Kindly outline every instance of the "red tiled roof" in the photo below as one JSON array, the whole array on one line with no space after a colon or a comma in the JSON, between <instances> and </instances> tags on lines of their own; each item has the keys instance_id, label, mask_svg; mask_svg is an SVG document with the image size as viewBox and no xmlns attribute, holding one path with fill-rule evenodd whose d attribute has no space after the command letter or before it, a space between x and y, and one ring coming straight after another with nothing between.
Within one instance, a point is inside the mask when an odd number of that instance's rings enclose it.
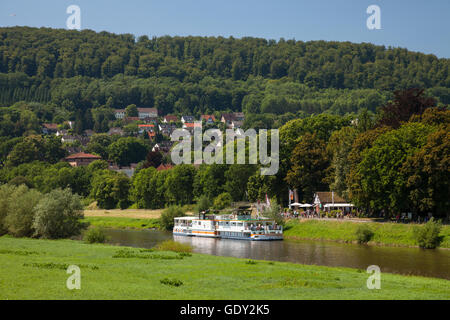
<instances>
[{"instance_id":1,"label":"red tiled roof","mask_svg":"<svg viewBox=\"0 0 450 320\"><path fill-rule=\"evenodd\" d=\"M138 110L138 112L144 112L153 113L157 113L157 109L155 108L137 108Z\"/></svg>"},{"instance_id":2,"label":"red tiled roof","mask_svg":"<svg viewBox=\"0 0 450 320\"><path fill-rule=\"evenodd\" d=\"M157 171L167 170L173 168L173 165L169 164L161 164L157 167Z\"/></svg>"},{"instance_id":3,"label":"red tiled roof","mask_svg":"<svg viewBox=\"0 0 450 320\"><path fill-rule=\"evenodd\" d=\"M77 153L69 156L65 158L66 160L77 159L101 159L101 157L96 155L84 153L82 151L81 153Z\"/></svg>"},{"instance_id":4,"label":"red tiled roof","mask_svg":"<svg viewBox=\"0 0 450 320\"><path fill-rule=\"evenodd\" d=\"M148 131L148 134L150 138L152 138L156 136L156 133L153 131Z\"/></svg>"},{"instance_id":5,"label":"red tiled roof","mask_svg":"<svg viewBox=\"0 0 450 320\"><path fill-rule=\"evenodd\" d=\"M225 120L230 121L234 120L235 119L234 114L222 114L222 116Z\"/></svg>"},{"instance_id":6,"label":"red tiled roof","mask_svg":"<svg viewBox=\"0 0 450 320\"><path fill-rule=\"evenodd\" d=\"M138 121L141 119L138 117L126 117L125 120L128 121Z\"/></svg>"},{"instance_id":7,"label":"red tiled roof","mask_svg":"<svg viewBox=\"0 0 450 320\"><path fill-rule=\"evenodd\" d=\"M185 123L184 126L189 128L200 127L201 127L201 124L199 123Z\"/></svg>"},{"instance_id":8,"label":"red tiled roof","mask_svg":"<svg viewBox=\"0 0 450 320\"><path fill-rule=\"evenodd\" d=\"M201 119L207 120L212 119L214 122L215 120L215 116L213 115L201 115Z\"/></svg>"},{"instance_id":9,"label":"red tiled roof","mask_svg":"<svg viewBox=\"0 0 450 320\"><path fill-rule=\"evenodd\" d=\"M43 126L48 129L54 129L54 130L58 129L57 124L55 123L44 123Z\"/></svg>"},{"instance_id":10,"label":"red tiled roof","mask_svg":"<svg viewBox=\"0 0 450 320\"><path fill-rule=\"evenodd\" d=\"M334 193L330 192L317 192L315 193L319 198L320 202L323 204L335 202L333 203L346 203L347 201L341 197L335 192Z\"/></svg>"},{"instance_id":11,"label":"red tiled roof","mask_svg":"<svg viewBox=\"0 0 450 320\"><path fill-rule=\"evenodd\" d=\"M175 115L167 115L163 118L167 121L177 121L178 119L179 118Z\"/></svg>"}]
</instances>

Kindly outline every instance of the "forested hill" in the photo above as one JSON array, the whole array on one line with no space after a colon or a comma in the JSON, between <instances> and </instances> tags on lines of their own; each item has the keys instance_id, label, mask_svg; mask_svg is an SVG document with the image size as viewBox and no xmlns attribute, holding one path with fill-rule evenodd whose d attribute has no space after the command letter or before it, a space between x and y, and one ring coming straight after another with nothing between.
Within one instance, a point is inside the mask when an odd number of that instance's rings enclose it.
<instances>
[{"instance_id":1,"label":"forested hill","mask_svg":"<svg viewBox=\"0 0 450 320\"><path fill-rule=\"evenodd\" d=\"M450 60L397 48L387 48L364 43L312 41L306 42L282 39L278 41L254 38L192 37L162 37L150 39L144 35L137 39L131 34L118 35L105 32L97 33L89 30L77 31L44 28L12 27L0 29L0 106L8 106L20 100L55 103L70 111L102 106L123 107L133 103L139 106L156 106L162 115L175 112L197 114L210 111L240 110L254 114L262 113L283 114L289 112L319 113L325 111L340 114L354 112L363 107L373 110L389 98L392 90L413 87L425 88L443 104L450 104Z\"/></svg>"}]
</instances>

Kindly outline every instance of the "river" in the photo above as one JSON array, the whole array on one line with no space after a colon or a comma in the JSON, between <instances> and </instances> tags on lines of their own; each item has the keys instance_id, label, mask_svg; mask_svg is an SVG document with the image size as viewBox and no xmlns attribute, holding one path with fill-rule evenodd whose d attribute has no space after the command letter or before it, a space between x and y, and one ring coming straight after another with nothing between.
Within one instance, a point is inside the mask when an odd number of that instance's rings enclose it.
<instances>
[{"instance_id":1,"label":"river","mask_svg":"<svg viewBox=\"0 0 450 320\"><path fill-rule=\"evenodd\" d=\"M199 253L250 259L290 262L302 264L357 268L365 270L370 265L378 265L383 272L443 278L450 280L450 250L443 249L431 250L426 250L415 248L371 246L320 241L253 241L175 236L170 232L151 230L140 230L106 229L105 232L109 238L108 242L117 245L144 248L150 248L163 241L171 239L182 243L191 244L194 252Z\"/></svg>"}]
</instances>

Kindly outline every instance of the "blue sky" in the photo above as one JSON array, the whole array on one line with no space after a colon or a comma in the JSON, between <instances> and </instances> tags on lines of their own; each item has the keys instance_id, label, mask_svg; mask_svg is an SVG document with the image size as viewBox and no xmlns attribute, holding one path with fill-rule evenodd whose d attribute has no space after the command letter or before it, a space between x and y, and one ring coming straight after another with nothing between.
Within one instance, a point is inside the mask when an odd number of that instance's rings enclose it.
<instances>
[{"instance_id":1,"label":"blue sky","mask_svg":"<svg viewBox=\"0 0 450 320\"><path fill-rule=\"evenodd\" d=\"M406 48L410 50L434 54L441 58L450 58L450 0L444 0L297 0L279 0L275 1L257 0L227 0L223 1L207 0L131 0L127 1L105 0L41 0L37 1L13 0L1 0L0 5L0 26L21 26L65 28L68 15L65 9L70 5L75 4L81 8L81 25L82 29L139 35L158 36L164 35L229 36L239 37L248 36L272 39L320 40L352 41L357 43L366 42L389 46ZM369 16L366 12L367 7L374 4L381 8L381 30L367 30L366 21Z\"/></svg>"}]
</instances>

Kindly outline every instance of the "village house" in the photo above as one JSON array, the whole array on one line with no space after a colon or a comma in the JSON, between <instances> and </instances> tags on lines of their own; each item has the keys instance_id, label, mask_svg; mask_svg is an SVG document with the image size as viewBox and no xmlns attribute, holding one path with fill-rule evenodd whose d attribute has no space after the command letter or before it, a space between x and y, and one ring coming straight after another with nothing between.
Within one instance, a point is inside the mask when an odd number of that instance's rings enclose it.
<instances>
[{"instance_id":1,"label":"village house","mask_svg":"<svg viewBox=\"0 0 450 320\"><path fill-rule=\"evenodd\" d=\"M118 127L113 127L112 129L111 127L107 133L109 135L118 135L123 136L124 134L124 132L122 128Z\"/></svg>"},{"instance_id":2,"label":"village house","mask_svg":"<svg viewBox=\"0 0 450 320\"><path fill-rule=\"evenodd\" d=\"M229 113L224 113L226 114L222 114L221 121L221 122L226 124L227 128L229 126L231 126L231 124L234 119L234 118L233 114Z\"/></svg>"},{"instance_id":3,"label":"village house","mask_svg":"<svg viewBox=\"0 0 450 320\"><path fill-rule=\"evenodd\" d=\"M153 124L140 124L138 125L139 131L138 129L139 134L141 134L145 131L146 132L153 132L155 129L155 125Z\"/></svg>"},{"instance_id":4,"label":"village house","mask_svg":"<svg viewBox=\"0 0 450 320\"><path fill-rule=\"evenodd\" d=\"M72 143L76 141L76 137L72 135L62 135L61 138L61 142L64 143Z\"/></svg>"},{"instance_id":5,"label":"village house","mask_svg":"<svg viewBox=\"0 0 450 320\"><path fill-rule=\"evenodd\" d=\"M222 114L221 121L223 123L225 123L228 128L238 127L242 126L242 124L245 118L244 113L240 112L236 112L234 113L228 113ZM237 122L234 124L233 126L233 122Z\"/></svg>"},{"instance_id":6,"label":"village house","mask_svg":"<svg viewBox=\"0 0 450 320\"><path fill-rule=\"evenodd\" d=\"M201 123L193 122L195 123L184 123L182 127L182 128L188 130L192 135L194 132L194 128L199 127L197 128L201 128Z\"/></svg>"},{"instance_id":7,"label":"village house","mask_svg":"<svg viewBox=\"0 0 450 320\"><path fill-rule=\"evenodd\" d=\"M114 112L116 119L124 119L126 114L126 113L125 109L115 109Z\"/></svg>"},{"instance_id":8,"label":"village house","mask_svg":"<svg viewBox=\"0 0 450 320\"><path fill-rule=\"evenodd\" d=\"M56 133L58 129L58 125L55 123L46 123L42 125L42 132L45 134L54 134Z\"/></svg>"},{"instance_id":9,"label":"village house","mask_svg":"<svg viewBox=\"0 0 450 320\"><path fill-rule=\"evenodd\" d=\"M336 209L341 209L347 211L354 206L349 203L343 198L339 196L336 192L316 192L314 195L314 201L313 205L317 213L322 210L323 211L328 211Z\"/></svg>"},{"instance_id":10,"label":"village house","mask_svg":"<svg viewBox=\"0 0 450 320\"><path fill-rule=\"evenodd\" d=\"M181 118L181 122L184 123L193 123L195 120L196 119L192 116L182 116Z\"/></svg>"},{"instance_id":11,"label":"village house","mask_svg":"<svg viewBox=\"0 0 450 320\"><path fill-rule=\"evenodd\" d=\"M160 133L166 136L170 136L172 132L176 129L176 125L172 124L164 123L160 123L158 126Z\"/></svg>"},{"instance_id":12,"label":"village house","mask_svg":"<svg viewBox=\"0 0 450 320\"><path fill-rule=\"evenodd\" d=\"M156 108L137 108L138 110L138 115L139 119L152 118L156 118L158 117L158 113Z\"/></svg>"},{"instance_id":13,"label":"village house","mask_svg":"<svg viewBox=\"0 0 450 320\"><path fill-rule=\"evenodd\" d=\"M130 178L132 177L136 169L137 165L137 163L131 163L130 166L124 166L110 165L108 168L109 170L123 173L129 177Z\"/></svg>"},{"instance_id":14,"label":"village house","mask_svg":"<svg viewBox=\"0 0 450 320\"><path fill-rule=\"evenodd\" d=\"M233 120L231 123L231 128L234 129L238 129L242 127L243 123L243 121L241 121Z\"/></svg>"},{"instance_id":15,"label":"village house","mask_svg":"<svg viewBox=\"0 0 450 320\"><path fill-rule=\"evenodd\" d=\"M171 146L172 148L173 142L171 141L164 141L157 143L153 146L152 150L153 152L158 151L163 152L161 153L166 153L170 152Z\"/></svg>"},{"instance_id":16,"label":"village house","mask_svg":"<svg viewBox=\"0 0 450 320\"><path fill-rule=\"evenodd\" d=\"M164 115L163 122L165 123L176 122L178 121L178 117L175 115L166 115L165 117Z\"/></svg>"},{"instance_id":17,"label":"village house","mask_svg":"<svg viewBox=\"0 0 450 320\"><path fill-rule=\"evenodd\" d=\"M147 117L143 119L139 119L145 122L147 124L155 124L155 126L158 122L158 117Z\"/></svg>"},{"instance_id":18,"label":"village house","mask_svg":"<svg viewBox=\"0 0 450 320\"><path fill-rule=\"evenodd\" d=\"M79 142L82 146L86 146L89 142L90 140L90 138L86 136L72 135L62 135L61 138L61 142L64 143L70 143Z\"/></svg>"},{"instance_id":19,"label":"village house","mask_svg":"<svg viewBox=\"0 0 450 320\"><path fill-rule=\"evenodd\" d=\"M83 152L79 153L73 154L65 158L65 161L69 163L72 167L85 166L96 160L100 160L101 158L100 156L84 153Z\"/></svg>"},{"instance_id":20,"label":"village house","mask_svg":"<svg viewBox=\"0 0 450 320\"><path fill-rule=\"evenodd\" d=\"M158 113L156 108L137 108L138 112L138 119L152 118L156 118L158 117ZM114 112L116 119L123 119L127 118L126 115L126 110L124 109L115 109ZM130 118L135 118L133 117L127 117Z\"/></svg>"},{"instance_id":21,"label":"village house","mask_svg":"<svg viewBox=\"0 0 450 320\"><path fill-rule=\"evenodd\" d=\"M213 124L216 120L214 115L201 115L201 120L205 121L206 124Z\"/></svg>"},{"instance_id":22,"label":"village house","mask_svg":"<svg viewBox=\"0 0 450 320\"><path fill-rule=\"evenodd\" d=\"M237 121L241 121L243 122L245 118L245 116L243 112L235 112L234 114L233 112L234 120Z\"/></svg>"}]
</instances>

